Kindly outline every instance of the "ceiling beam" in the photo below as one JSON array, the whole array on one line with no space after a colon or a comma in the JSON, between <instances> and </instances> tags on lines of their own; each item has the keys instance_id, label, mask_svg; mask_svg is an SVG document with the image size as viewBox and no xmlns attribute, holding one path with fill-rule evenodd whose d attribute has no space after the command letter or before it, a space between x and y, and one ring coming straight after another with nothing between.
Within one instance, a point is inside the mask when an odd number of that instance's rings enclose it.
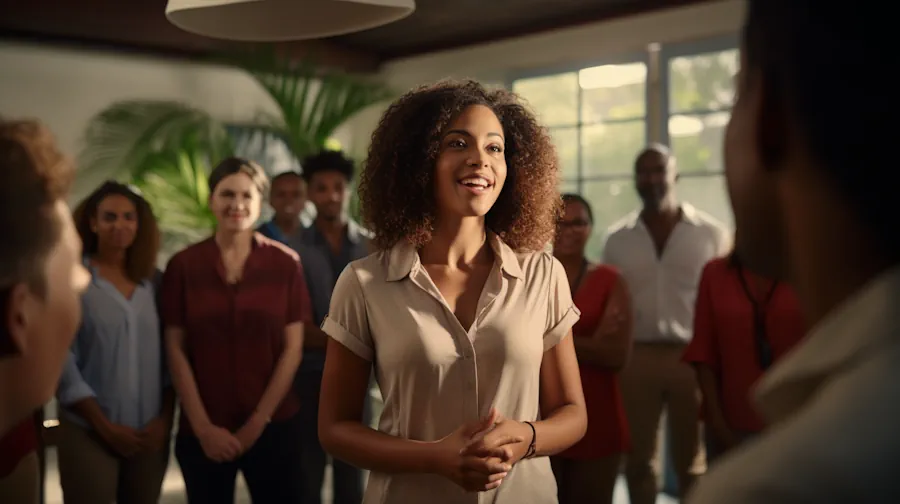
<instances>
[{"instance_id":1,"label":"ceiling beam","mask_svg":"<svg viewBox=\"0 0 900 504\"><path fill-rule=\"evenodd\" d=\"M77 2L70 0L36 0L32 2L8 2L0 19L0 38L27 42L81 47L113 51L202 60L244 45L232 42L213 39L186 32L169 23L165 16L165 0L81 0ZM368 73L378 70L380 60L376 55L345 48L332 41L313 40L292 42L283 44L288 53L299 58L313 58L320 66L338 68L353 72Z\"/></svg>"},{"instance_id":2,"label":"ceiling beam","mask_svg":"<svg viewBox=\"0 0 900 504\"><path fill-rule=\"evenodd\" d=\"M717 0L634 0L634 1L612 7L603 7L571 17L550 19L529 25L494 31L486 30L480 35L465 38L457 37L451 40L441 41L430 44L422 44L380 54L384 61L406 58L437 52L463 48L552 31L643 14L653 11L682 7L693 4L706 3Z\"/></svg>"}]
</instances>

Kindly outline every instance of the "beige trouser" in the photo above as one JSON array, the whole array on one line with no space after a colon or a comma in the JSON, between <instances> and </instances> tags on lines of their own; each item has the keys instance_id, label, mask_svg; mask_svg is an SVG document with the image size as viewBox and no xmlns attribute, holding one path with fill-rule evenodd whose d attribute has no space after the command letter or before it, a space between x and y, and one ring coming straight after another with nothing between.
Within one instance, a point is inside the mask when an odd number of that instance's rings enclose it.
<instances>
[{"instance_id":1,"label":"beige trouser","mask_svg":"<svg viewBox=\"0 0 900 504\"><path fill-rule=\"evenodd\" d=\"M558 488L559 504L612 504L615 486L619 471L622 458L620 454L595 459L581 460L552 457L551 463Z\"/></svg>"},{"instance_id":2,"label":"beige trouser","mask_svg":"<svg viewBox=\"0 0 900 504\"><path fill-rule=\"evenodd\" d=\"M106 448L93 432L71 422L61 419L59 442L57 448L60 479L65 504L156 504L159 499L169 457L168 449L155 453L140 454L126 460Z\"/></svg>"},{"instance_id":3,"label":"beige trouser","mask_svg":"<svg viewBox=\"0 0 900 504\"><path fill-rule=\"evenodd\" d=\"M40 499L40 469L39 458L36 452L32 452L21 460L12 473L0 479L0 501L4 504L38 504Z\"/></svg>"},{"instance_id":4,"label":"beige trouser","mask_svg":"<svg viewBox=\"0 0 900 504\"><path fill-rule=\"evenodd\" d=\"M631 361L620 375L624 402L632 440L632 452L628 455L625 469L631 504L654 504L657 496L660 461L658 455L660 418L665 407L668 424L673 465L679 480L679 490L682 496L686 494L697 474L701 473L703 464L700 447L699 422L700 395L694 371L688 364L683 363L681 359L685 346L680 344L657 344L635 343Z\"/></svg>"}]
</instances>

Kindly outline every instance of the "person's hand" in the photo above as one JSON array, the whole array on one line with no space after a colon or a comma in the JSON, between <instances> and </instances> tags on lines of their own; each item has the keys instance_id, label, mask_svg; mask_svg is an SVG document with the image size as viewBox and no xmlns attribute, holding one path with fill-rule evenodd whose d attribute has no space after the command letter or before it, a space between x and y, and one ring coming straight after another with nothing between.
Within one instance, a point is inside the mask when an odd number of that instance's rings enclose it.
<instances>
[{"instance_id":1,"label":"person's hand","mask_svg":"<svg viewBox=\"0 0 900 504\"><path fill-rule=\"evenodd\" d=\"M241 443L236 436L227 430L218 426L210 425L196 434L206 457L216 462L222 462L231 461L237 458L241 453Z\"/></svg>"},{"instance_id":2,"label":"person's hand","mask_svg":"<svg viewBox=\"0 0 900 504\"><path fill-rule=\"evenodd\" d=\"M478 421L466 424L435 444L436 472L452 481L467 491L472 492L487 491L498 487L512 466L507 460L514 455L506 445L522 442L521 438L510 436L494 439L494 448L482 450L479 455L464 455L463 451L468 443L474 438L480 439L493 429L498 413L493 408L490 414Z\"/></svg>"},{"instance_id":3,"label":"person's hand","mask_svg":"<svg viewBox=\"0 0 900 504\"><path fill-rule=\"evenodd\" d=\"M161 451L165 449L169 443L171 431L171 424L167 417L159 416L154 419L146 425L144 429L139 432L141 447L144 452L153 453Z\"/></svg>"},{"instance_id":4,"label":"person's hand","mask_svg":"<svg viewBox=\"0 0 900 504\"><path fill-rule=\"evenodd\" d=\"M267 420L263 418L258 414L254 413L240 429L234 434L241 446L241 453L245 453L252 447L262 434L268 424Z\"/></svg>"},{"instance_id":5,"label":"person's hand","mask_svg":"<svg viewBox=\"0 0 900 504\"><path fill-rule=\"evenodd\" d=\"M494 425L492 429L477 434L470 439L461 453L465 456L486 457L494 456L497 450L502 448L505 452L504 461L513 466L525 456L532 440L533 433L532 428L525 423L504 418L498 414L494 420Z\"/></svg>"},{"instance_id":6,"label":"person's hand","mask_svg":"<svg viewBox=\"0 0 900 504\"><path fill-rule=\"evenodd\" d=\"M103 441L116 453L125 458L129 458L140 452L143 446L140 434L137 430L130 427L108 422L97 431Z\"/></svg>"}]
</instances>

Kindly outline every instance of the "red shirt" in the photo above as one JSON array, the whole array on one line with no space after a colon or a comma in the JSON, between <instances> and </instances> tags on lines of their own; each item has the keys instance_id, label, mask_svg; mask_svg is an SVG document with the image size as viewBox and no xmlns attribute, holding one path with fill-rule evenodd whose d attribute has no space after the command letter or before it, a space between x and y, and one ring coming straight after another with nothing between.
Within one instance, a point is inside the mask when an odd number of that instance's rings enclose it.
<instances>
[{"instance_id":1,"label":"red shirt","mask_svg":"<svg viewBox=\"0 0 900 504\"><path fill-rule=\"evenodd\" d=\"M588 426L585 436L576 444L559 455L566 458L577 459L594 459L630 451L630 436L617 374L611 371L588 364L579 365L588 419ZM573 297L575 303L581 312L581 318L572 329L574 337L592 337L603 318L609 296L617 282L623 281L617 271L609 266L598 266L588 276Z\"/></svg>"},{"instance_id":2,"label":"red shirt","mask_svg":"<svg viewBox=\"0 0 900 504\"><path fill-rule=\"evenodd\" d=\"M765 426L751 404L752 388L763 373L759 363L755 335L753 307L740 281L741 270L733 264L730 258L720 258L707 263L702 275L696 302L693 338L683 357L684 361L694 364L705 364L718 374L722 409L726 421L731 428L751 432L761 431ZM766 329L765 334L776 362L804 337L806 328L793 290L785 284L778 283L767 303L761 295L758 302L765 315ZM743 272L747 287L758 285L761 279L748 272Z\"/></svg>"},{"instance_id":3,"label":"red shirt","mask_svg":"<svg viewBox=\"0 0 900 504\"><path fill-rule=\"evenodd\" d=\"M29 417L8 432L7 435L0 439L0 478L4 478L10 475L24 458L32 452L37 450L39 446L38 434L35 423L34 417Z\"/></svg>"},{"instance_id":4,"label":"red shirt","mask_svg":"<svg viewBox=\"0 0 900 504\"><path fill-rule=\"evenodd\" d=\"M186 248L172 257L164 274L161 303L164 325L184 328L187 356L192 368L202 402L213 424L232 430L240 428L255 410L272 376L284 346L284 328L292 323L311 320L310 300L298 255L287 247L255 233L250 254L246 260L241 281L233 285L228 285L219 247L213 237ZM296 414L299 407L297 397L290 391L273 416L272 421L284 420ZM190 426L186 415L182 415L180 433L190 433Z\"/></svg>"}]
</instances>

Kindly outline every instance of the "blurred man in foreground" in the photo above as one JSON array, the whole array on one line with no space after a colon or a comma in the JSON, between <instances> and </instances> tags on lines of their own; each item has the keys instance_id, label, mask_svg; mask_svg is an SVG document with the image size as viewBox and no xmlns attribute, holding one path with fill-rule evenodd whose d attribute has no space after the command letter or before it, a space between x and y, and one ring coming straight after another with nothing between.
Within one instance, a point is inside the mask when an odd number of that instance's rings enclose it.
<instances>
[{"instance_id":1,"label":"blurred man in foreground","mask_svg":"<svg viewBox=\"0 0 900 504\"><path fill-rule=\"evenodd\" d=\"M80 320L80 295L90 277L81 265L81 244L65 200L73 174L72 166L56 147L54 138L45 127L34 121L0 121L0 268L0 306L3 312L0 327L0 502L32 503L39 500L39 461L36 453L38 432L31 416L53 395L72 340Z\"/></svg>"}]
</instances>

